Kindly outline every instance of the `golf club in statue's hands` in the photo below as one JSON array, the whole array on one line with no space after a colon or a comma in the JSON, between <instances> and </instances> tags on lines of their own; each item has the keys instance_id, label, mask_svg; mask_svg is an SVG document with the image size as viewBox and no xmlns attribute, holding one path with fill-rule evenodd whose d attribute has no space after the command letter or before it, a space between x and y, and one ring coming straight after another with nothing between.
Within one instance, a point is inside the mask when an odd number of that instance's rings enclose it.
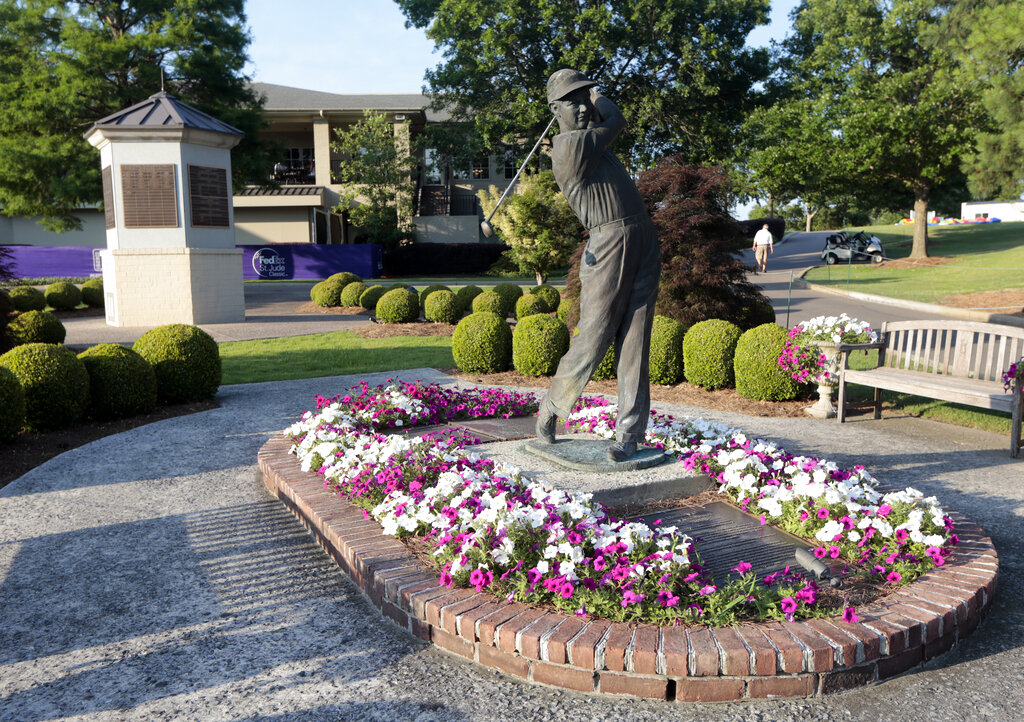
<instances>
[{"instance_id":1,"label":"golf club in statue's hands","mask_svg":"<svg viewBox=\"0 0 1024 722\"><path fill-rule=\"evenodd\" d=\"M484 236L489 238L493 236L494 231L490 223L492 218L505 199L509 194L516 182L537 149L550 130L556 119L553 117L529 153L520 166L515 175L508 185L495 206L485 220L481 224L481 230Z\"/></svg>"}]
</instances>

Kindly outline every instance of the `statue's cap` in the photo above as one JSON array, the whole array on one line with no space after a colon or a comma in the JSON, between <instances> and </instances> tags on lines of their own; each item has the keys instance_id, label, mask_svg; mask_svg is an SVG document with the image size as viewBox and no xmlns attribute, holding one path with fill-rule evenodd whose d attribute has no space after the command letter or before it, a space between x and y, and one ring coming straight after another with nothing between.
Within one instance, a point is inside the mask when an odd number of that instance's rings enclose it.
<instances>
[{"instance_id":1,"label":"statue's cap","mask_svg":"<svg viewBox=\"0 0 1024 722\"><path fill-rule=\"evenodd\" d=\"M552 74L547 81L547 99L549 103L554 101L563 99L576 90L597 85L594 81L590 80L579 71L572 69L560 69Z\"/></svg>"}]
</instances>

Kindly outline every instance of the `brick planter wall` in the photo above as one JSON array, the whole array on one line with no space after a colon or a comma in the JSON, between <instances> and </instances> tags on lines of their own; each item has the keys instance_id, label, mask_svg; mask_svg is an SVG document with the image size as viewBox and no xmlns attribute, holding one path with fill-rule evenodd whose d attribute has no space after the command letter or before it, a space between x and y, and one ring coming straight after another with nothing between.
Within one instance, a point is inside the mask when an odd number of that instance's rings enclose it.
<instances>
[{"instance_id":1,"label":"brick planter wall","mask_svg":"<svg viewBox=\"0 0 1024 722\"><path fill-rule=\"evenodd\" d=\"M297 457L287 454L291 441L276 435L258 453L259 470L267 489L287 506L384 615L410 633L452 653L525 680L579 691L689 702L720 702L754 698L814 696L865 685L896 676L950 650L959 639L973 631L989 608L997 584L998 560L994 547L981 528L960 515L952 514L961 542L946 563L878 603L856 608L861 621L852 625L835 618L788 623L771 622L720 628L670 627L582 619L497 599L492 594L439 587L439 574L419 561L394 537L383 535L379 523L365 519L362 510L323 488L323 476L301 471Z\"/></svg>"}]
</instances>

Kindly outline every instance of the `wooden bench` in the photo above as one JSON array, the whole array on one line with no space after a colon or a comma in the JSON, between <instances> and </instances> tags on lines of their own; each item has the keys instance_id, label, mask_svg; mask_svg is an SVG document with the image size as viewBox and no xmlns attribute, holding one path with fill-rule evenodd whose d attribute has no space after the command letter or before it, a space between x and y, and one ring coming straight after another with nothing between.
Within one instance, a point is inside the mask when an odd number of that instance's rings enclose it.
<instances>
[{"instance_id":1,"label":"wooden bench","mask_svg":"<svg viewBox=\"0 0 1024 722\"><path fill-rule=\"evenodd\" d=\"M882 323L880 342L868 346L879 350L878 367L866 370L849 369L846 353L839 379L838 402L838 421L845 421L846 383L854 383L874 388L874 419L881 417L881 393L882 389L1011 413L1011 457L1018 457L1021 443L1022 395L1020 381L1009 393L1005 390L1001 378L1003 373L1024 354L1024 328L984 323L959 321L906 321Z\"/></svg>"}]
</instances>

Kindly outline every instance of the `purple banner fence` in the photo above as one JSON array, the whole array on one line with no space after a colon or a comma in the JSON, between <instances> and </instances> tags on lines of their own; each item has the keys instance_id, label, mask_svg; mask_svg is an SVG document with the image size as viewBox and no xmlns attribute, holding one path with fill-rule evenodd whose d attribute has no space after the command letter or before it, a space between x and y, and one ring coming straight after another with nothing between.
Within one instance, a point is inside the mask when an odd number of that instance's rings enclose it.
<instances>
[{"instance_id":1,"label":"purple banner fence","mask_svg":"<svg viewBox=\"0 0 1024 722\"><path fill-rule=\"evenodd\" d=\"M374 244L334 245L313 245L270 244L261 246L239 246L243 252L243 279L248 280L264 279L293 280L317 280L342 271L349 271L363 278L374 278L379 276L382 270L380 245ZM59 277L86 277L101 273L99 252L104 248L80 246L6 246L12 253L15 265L13 271L17 277L28 278Z\"/></svg>"}]
</instances>

